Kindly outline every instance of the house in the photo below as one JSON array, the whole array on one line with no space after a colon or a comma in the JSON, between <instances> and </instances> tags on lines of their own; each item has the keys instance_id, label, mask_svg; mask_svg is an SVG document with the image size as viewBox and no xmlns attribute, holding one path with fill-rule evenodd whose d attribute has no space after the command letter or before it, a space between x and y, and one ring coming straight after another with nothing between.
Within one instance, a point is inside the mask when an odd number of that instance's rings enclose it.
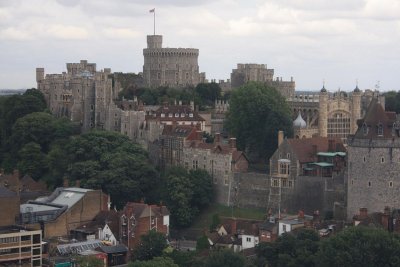
<instances>
[{"instance_id":1,"label":"house","mask_svg":"<svg viewBox=\"0 0 400 267\"><path fill-rule=\"evenodd\" d=\"M120 219L119 223L120 229L120 242L128 247L129 251L131 251L140 244L141 236L147 234L151 230L153 230L165 234L166 238L169 234L169 227L170 221L169 219L170 213L166 206L150 205L143 203L138 203L128 202L120 213Z\"/></svg>"},{"instance_id":2,"label":"house","mask_svg":"<svg viewBox=\"0 0 400 267\"><path fill-rule=\"evenodd\" d=\"M274 222L270 221L266 221L266 222L261 223L258 225L259 229L259 242L273 242L277 239L278 235L278 225Z\"/></svg>"},{"instance_id":3,"label":"house","mask_svg":"<svg viewBox=\"0 0 400 267\"><path fill-rule=\"evenodd\" d=\"M278 234L279 236L283 234L288 232L292 232L293 230L312 226L313 216L305 215L303 211L299 211L299 212L298 216L290 216L283 219L279 220Z\"/></svg>"},{"instance_id":4,"label":"house","mask_svg":"<svg viewBox=\"0 0 400 267\"><path fill-rule=\"evenodd\" d=\"M255 221L251 221L239 219L231 218L226 218L220 226L216 230L218 231L210 233L205 233L208 239L211 246L218 247L230 248L236 251L242 251L242 250L255 247L259 242L259 231L258 224L261 222Z\"/></svg>"},{"instance_id":5,"label":"house","mask_svg":"<svg viewBox=\"0 0 400 267\"><path fill-rule=\"evenodd\" d=\"M71 234L73 238L82 241L86 240L97 239L101 240L109 245L115 245L119 244L120 236L120 231L119 221L121 213L114 210L108 210L104 211L100 211L93 220L89 222L79 226L78 228L71 230Z\"/></svg>"},{"instance_id":6,"label":"house","mask_svg":"<svg viewBox=\"0 0 400 267\"><path fill-rule=\"evenodd\" d=\"M101 246L96 248L95 250L100 252L106 255L107 263L106 267L111 266L115 266L125 264L127 263L127 256L128 250L126 246L124 245L117 245L113 246Z\"/></svg>"}]
</instances>

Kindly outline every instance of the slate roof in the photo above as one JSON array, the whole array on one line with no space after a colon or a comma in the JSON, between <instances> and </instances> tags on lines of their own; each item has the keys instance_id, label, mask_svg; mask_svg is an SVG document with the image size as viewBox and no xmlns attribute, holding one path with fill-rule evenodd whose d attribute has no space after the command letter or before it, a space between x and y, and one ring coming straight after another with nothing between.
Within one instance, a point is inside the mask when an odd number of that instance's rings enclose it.
<instances>
[{"instance_id":1,"label":"slate roof","mask_svg":"<svg viewBox=\"0 0 400 267\"><path fill-rule=\"evenodd\" d=\"M128 250L126 246L124 245L117 245L115 246L101 246L96 248L95 250L103 252L107 254L122 253L126 253Z\"/></svg>"},{"instance_id":2,"label":"slate roof","mask_svg":"<svg viewBox=\"0 0 400 267\"><path fill-rule=\"evenodd\" d=\"M396 121L396 116L395 112L386 112L378 101L377 99L373 99L370 104L364 117L364 118L357 121L358 128L354 136L355 138L362 139L376 139L391 138L395 137L392 134L393 125ZM381 135L378 134L378 129L380 125L382 126L383 134ZM400 137L398 131L396 137ZM365 130L364 127L368 127L368 130Z\"/></svg>"},{"instance_id":3,"label":"slate roof","mask_svg":"<svg viewBox=\"0 0 400 267\"><path fill-rule=\"evenodd\" d=\"M195 126L185 125L180 125L176 126L170 125L165 125L163 130L162 135L187 138L191 137L192 138L196 138L196 135L197 129Z\"/></svg>"},{"instance_id":4,"label":"slate roof","mask_svg":"<svg viewBox=\"0 0 400 267\"><path fill-rule=\"evenodd\" d=\"M6 188L2 187L0 187L0 197L3 198L10 197L14 197L18 195L14 192Z\"/></svg>"}]
</instances>

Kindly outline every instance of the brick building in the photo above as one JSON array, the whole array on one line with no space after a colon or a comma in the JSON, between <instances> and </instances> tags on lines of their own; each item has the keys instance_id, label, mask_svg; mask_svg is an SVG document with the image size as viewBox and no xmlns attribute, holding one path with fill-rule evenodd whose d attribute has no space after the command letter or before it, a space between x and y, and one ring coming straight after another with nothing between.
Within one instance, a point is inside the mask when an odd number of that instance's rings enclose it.
<instances>
[{"instance_id":1,"label":"brick building","mask_svg":"<svg viewBox=\"0 0 400 267\"><path fill-rule=\"evenodd\" d=\"M123 209L120 214L120 242L128 247L130 252L139 244L141 240L140 236L147 234L151 230L165 234L166 238L169 234L169 227L170 221L169 216L170 214L168 209L164 206L150 205L143 203L136 203L128 202Z\"/></svg>"},{"instance_id":2,"label":"brick building","mask_svg":"<svg viewBox=\"0 0 400 267\"><path fill-rule=\"evenodd\" d=\"M20 206L20 223L27 225L34 225L37 227L44 227L44 238L59 236L65 236L69 235L70 231L76 228L82 224L90 221L96 216L99 211L107 210L108 200L108 196L100 190L95 190L69 187L71 188L58 188L48 197L38 199L34 201L28 201L27 203Z\"/></svg>"},{"instance_id":3,"label":"brick building","mask_svg":"<svg viewBox=\"0 0 400 267\"><path fill-rule=\"evenodd\" d=\"M6 188L2 187L0 187L0 227L5 226L14 225L19 216L19 210L20 202L19 195L16 193Z\"/></svg>"}]
</instances>

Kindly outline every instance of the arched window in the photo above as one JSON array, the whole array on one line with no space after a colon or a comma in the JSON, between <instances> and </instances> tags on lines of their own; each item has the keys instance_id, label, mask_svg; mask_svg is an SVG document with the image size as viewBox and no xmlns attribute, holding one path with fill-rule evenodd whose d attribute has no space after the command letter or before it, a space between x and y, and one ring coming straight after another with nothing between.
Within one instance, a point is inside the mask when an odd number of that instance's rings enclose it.
<instances>
[{"instance_id":1,"label":"arched window","mask_svg":"<svg viewBox=\"0 0 400 267\"><path fill-rule=\"evenodd\" d=\"M379 136L383 136L383 127L382 123L379 123L377 129L377 135Z\"/></svg>"},{"instance_id":2,"label":"arched window","mask_svg":"<svg viewBox=\"0 0 400 267\"><path fill-rule=\"evenodd\" d=\"M362 130L364 135L367 135L368 133L368 127L366 123L364 122L362 126Z\"/></svg>"}]
</instances>

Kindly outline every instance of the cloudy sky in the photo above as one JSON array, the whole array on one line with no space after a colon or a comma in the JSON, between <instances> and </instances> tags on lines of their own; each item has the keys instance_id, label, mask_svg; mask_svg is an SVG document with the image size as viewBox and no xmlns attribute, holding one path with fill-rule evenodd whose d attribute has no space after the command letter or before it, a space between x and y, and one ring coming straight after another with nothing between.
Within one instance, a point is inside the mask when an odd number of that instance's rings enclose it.
<instances>
[{"instance_id":1,"label":"cloudy sky","mask_svg":"<svg viewBox=\"0 0 400 267\"><path fill-rule=\"evenodd\" d=\"M163 35L165 47L190 47L200 49L199 63L200 71L207 72L207 79L227 79L237 63L261 63L275 69L275 75L287 80L293 75L298 90L319 90L324 79L329 90L353 90L358 79L360 88L375 88L378 83L382 91L399 90L400 54L400 0L196 0L20 0L0 0L0 88L23 88L35 86L35 67L44 67L47 73L60 73L65 70L65 62L79 62L80 58L96 63L99 69L109 67L114 71L141 72L143 64L142 50L146 45L146 35L153 33L153 17L149 10L156 7L156 34Z\"/></svg>"}]
</instances>

